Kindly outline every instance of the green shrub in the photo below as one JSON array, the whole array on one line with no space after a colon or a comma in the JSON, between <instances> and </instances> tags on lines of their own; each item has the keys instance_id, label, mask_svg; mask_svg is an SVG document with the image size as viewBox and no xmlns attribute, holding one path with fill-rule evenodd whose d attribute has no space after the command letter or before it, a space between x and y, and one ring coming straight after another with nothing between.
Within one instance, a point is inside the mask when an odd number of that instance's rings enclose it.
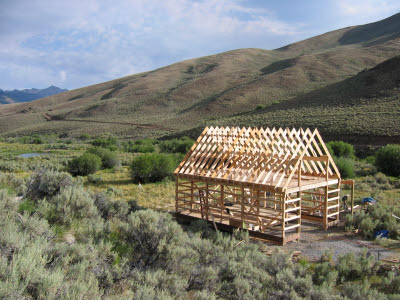
<instances>
[{"instance_id":1,"label":"green shrub","mask_svg":"<svg viewBox=\"0 0 400 300\"><path fill-rule=\"evenodd\" d=\"M369 239L373 238L374 233L375 229L379 222L379 220L373 220L371 217L367 216L363 218L362 218L358 225L358 228L361 232L364 238L369 238Z\"/></svg>"},{"instance_id":2,"label":"green shrub","mask_svg":"<svg viewBox=\"0 0 400 300\"><path fill-rule=\"evenodd\" d=\"M380 203L376 203L375 205L369 206L366 213L362 212L353 216L347 216L345 222L345 228L350 229L359 229L361 234L366 238L373 238L374 234L378 231L383 230L389 230L389 237L396 239L400 234L400 221L393 217L393 215L400 215L400 209L392 206L387 206Z\"/></svg>"},{"instance_id":3,"label":"green shrub","mask_svg":"<svg viewBox=\"0 0 400 300\"><path fill-rule=\"evenodd\" d=\"M106 193L110 196L121 196L123 193L123 191L119 189L112 186L110 187L108 187Z\"/></svg>"},{"instance_id":4,"label":"green shrub","mask_svg":"<svg viewBox=\"0 0 400 300\"><path fill-rule=\"evenodd\" d=\"M0 171L5 172L17 172L22 170L25 168L21 168L21 166L14 161L10 161L0 160Z\"/></svg>"},{"instance_id":5,"label":"green shrub","mask_svg":"<svg viewBox=\"0 0 400 300\"><path fill-rule=\"evenodd\" d=\"M373 164L362 162L354 162L354 173L358 176L363 176L374 175L377 173L377 169Z\"/></svg>"},{"instance_id":6,"label":"green shrub","mask_svg":"<svg viewBox=\"0 0 400 300\"><path fill-rule=\"evenodd\" d=\"M386 190L391 189L393 188L390 179L382 173L378 172L372 176L370 175L363 178L358 181L356 186L358 189L357 185L362 185L361 187L367 186L366 187L368 188L365 190Z\"/></svg>"},{"instance_id":7,"label":"green shrub","mask_svg":"<svg viewBox=\"0 0 400 300\"><path fill-rule=\"evenodd\" d=\"M121 220L126 220L126 219L130 213L143 209L143 208L139 206L135 200L130 200L127 202L123 201L113 200L105 193L98 193L93 195L94 203L103 219L107 220L111 218L117 217Z\"/></svg>"},{"instance_id":8,"label":"green shrub","mask_svg":"<svg viewBox=\"0 0 400 300\"><path fill-rule=\"evenodd\" d=\"M0 173L0 189L3 188L11 189L15 191L18 195L23 195L26 191L26 184L25 180L18 177L13 173L8 174L4 173Z\"/></svg>"},{"instance_id":9,"label":"green shrub","mask_svg":"<svg viewBox=\"0 0 400 300\"><path fill-rule=\"evenodd\" d=\"M376 163L376 157L374 156L369 156L365 158L365 162L371 165L375 165Z\"/></svg>"},{"instance_id":10,"label":"green shrub","mask_svg":"<svg viewBox=\"0 0 400 300\"><path fill-rule=\"evenodd\" d=\"M144 153L151 153L155 151L155 147L154 145L155 141L150 139L140 139L142 140L130 141L126 142L123 144L125 152Z\"/></svg>"},{"instance_id":11,"label":"green shrub","mask_svg":"<svg viewBox=\"0 0 400 300\"><path fill-rule=\"evenodd\" d=\"M28 200L23 201L19 206L18 212L22 213L27 212L29 214L33 213L36 209L35 203L31 200L27 199Z\"/></svg>"},{"instance_id":12,"label":"green shrub","mask_svg":"<svg viewBox=\"0 0 400 300\"><path fill-rule=\"evenodd\" d=\"M355 159L355 150L352 144L346 143L342 141L331 141L326 144L332 155L339 157L343 157Z\"/></svg>"},{"instance_id":13,"label":"green shrub","mask_svg":"<svg viewBox=\"0 0 400 300\"><path fill-rule=\"evenodd\" d=\"M101 158L96 155L90 153L86 153L82 155L82 156L74 158L69 164L68 166L68 170L71 174L75 176L79 175L82 176L86 176L90 174L92 174L99 170L102 164L101 159Z\"/></svg>"},{"instance_id":14,"label":"green shrub","mask_svg":"<svg viewBox=\"0 0 400 300\"><path fill-rule=\"evenodd\" d=\"M375 289L371 288L371 284L367 280L363 280L363 282L361 283L356 283L348 282L344 284L342 290L341 295L346 299L356 299L360 300L365 299L389 299L384 295L386 294L381 293Z\"/></svg>"},{"instance_id":15,"label":"green shrub","mask_svg":"<svg viewBox=\"0 0 400 300\"><path fill-rule=\"evenodd\" d=\"M314 283L318 285L327 284L325 285L330 285L334 286L336 282L338 274L338 273L330 263L326 262L318 264L317 264L314 269L313 280Z\"/></svg>"},{"instance_id":16,"label":"green shrub","mask_svg":"<svg viewBox=\"0 0 400 300\"><path fill-rule=\"evenodd\" d=\"M138 266L148 267L150 266L164 268L173 262L168 260L172 255L178 253L179 247L185 245L185 234L182 229L177 223L172 221L172 217L168 214L147 210L141 210L129 215L127 223L122 224L120 228L121 239L132 247L129 257L130 261Z\"/></svg>"},{"instance_id":17,"label":"green shrub","mask_svg":"<svg viewBox=\"0 0 400 300\"><path fill-rule=\"evenodd\" d=\"M35 201L41 198L48 197L46 198L52 197L59 193L61 189L74 184L74 181L71 175L65 172L60 172L52 170L41 169L36 171L32 174L28 180L28 185L26 195L27 197L35 200Z\"/></svg>"},{"instance_id":18,"label":"green shrub","mask_svg":"<svg viewBox=\"0 0 400 300\"><path fill-rule=\"evenodd\" d=\"M400 175L400 145L388 145L384 147L383 147L377 151L376 156L376 164L379 170L383 172L388 175L393 176L399 177Z\"/></svg>"},{"instance_id":19,"label":"green shrub","mask_svg":"<svg viewBox=\"0 0 400 300\"><path fill-rule=\"evenodd\" d=\"M239 231L231 235L211 230L205 221L199 221L184 229L167 213L141 209L135 201L124 202L116 201L104 194L91 195L77 180L59 189L43 186L40 191L46 194L45 198L34 200L27 199L22 202L7 190L0 190L0 299L13 299L180 299L342 299L398 299L400 291L400 277L392 271L387 275L378 272L379 264L368 252L346 254L338 258L337 264L333 263L332 252L325 252L320 261L309 263L305 260L295 263L289 254L277 249L269 257L260 251L270 246L250 240L248 233ZM378 205L369 206L368 213L346 218L346 223L358 228L363 219L380 220L373 230L398 226L391 214L400 215L399 208ZM63 173L53 172L42 176L29 186L39 188L38 182L52 179L50 174L57 178ZM367 280L374 277L378 284L370 284ZM56 179L50 186L63 185Z\"/></svg>"},{"instance_id":20,"label":"green shrub","mask_svg":"<svg viewBox=\"0 0 400 300\"><path fill-rule=\"evenodd\" d=\"M153 153L151 154L144 154L136 156L133 160L131 164L131 176L134 183L138 183L139 182L143 183L154 182L160 181L166 178L170 178L172 175L176 165L176 161L174 156L163 154Z\"/></svg>"},{"instance_id":21,"label":"green shrub","mask_svg":"<svg viewBox=\"0 0 400 300\"><path fill-rule=\"evenodd\" d=\"M47 220L52 224L65 225L70 226L74 220L78 220L86 218L90 219L98 217L98 211L90 194L80 186L73 186L71 187L67 187L61 190L60 193L53 198L48 201L51 205L47 211Z\"/></svg>"},{"instance_id":22,"label":"green shrub","mask_svg":"<svg viewBox=\"0 0 400 300\"><path fill-rule=\"evenodd\" d=\"M0 189L0 211L14 211L16 210L18 206L18 202L12 197L11 197L6 189Z\"/></svg>"},{"instance_id":23,"label":"green shrub","mask_svg":"<svg viewBox=\"0 0 400 300\"><path fill-rule=\"evenodd\" d=\"M86 152L93 154L94 154L101 158L103 168L112 168L120 164L120 161L118 160L116 152L114 152L108 149L99 147L92 147Z\"/></svg>"},{"instance_id":24,"label":"green shrub","mask_svg":"<svg viewBox=\"0 0 400 300\"><path fill-rule=\"evenodd\" d=\"M396 274L398 275L396 276L395 272L392 271L388 273L388 277L386 278L384 278L383 282L385 286L385 290L386 292L394 295L396 294L400 294L400 274Z\"/></svg>"},{"instance_id":25,"label":"green shrub","mask_svg":"<svg viewBox=\"0 0 400 300\"><path fill-rule=\"evenodd\" d=\"M177 153L186 154L194 144L194 140L191 139L187 137L183 137L179 139L177 139L167 140L160 143L159 148L160 146L160 151L164 153Z\"/></svg>"},{"instance_id":26,"label":"green shrub","mask_svg":"<svg viewBox=\"0 0 400 300\"><path fill-rule=\"evenodd\" d=\"M112 201L106 194L102 193L99 193L94 195L94 203L97 208L99 212L101 217L106 220L113 217L117 216L121 219L126 218L129 212L129 207L128 203L121 201Z\"/></svg>"},{"instance_id":27,"label":"green shrub","mask_svg":"<svg viewBox=\"0 0 400 300\"><path fill-rule=\"evenodd\" d=\"M88 183L89 182L95 184L97 184L101 182L102 181L102 177L98 175L91 174L87 176Z\"/></svg>"},{"instance_id":28,"label":"green shrub","mask_svg":"<svg viewBox=\"0 0 400 300\"><path fill-rule=\"evenodd\" d=\"M338 279L341 283L350 280L356 280L366 278L376 273L380 265L373 255L368 254L366 250L365 250L360 253L356 255L353 253L349 253L345 255L338 258L338 262L336 268L338 272Z\"/></svg>"},{"instance_id":29,"label":"green shrub","mask_svg":"<svg viewBox=\"0 0 400 300\"><path fill-rule=\"evenodd\" d=\"M91 144L94 146L96 146L109 149L110 150L114 151L118 149L119 143L118 139L115 137L111 137L111 136L106 139L102 138L98 138L92 141Z\"/></svg>"},{"instance_id":30,"label":"green shrub","mask_svg":"<svg viewBox=\"0 0 400 300\"><path fill-rule=\"evenodd\" d=\"M339 170L340 173L342 178L352 178L355 176L354 171L354 162L352 159L344 157L334 157L334 161Z\"/></svg>"},{"instance_id":31,"label":"green shrub","mask_svg":"<svg viewBox=\"0 0 400 300\"><path fill-rule=\"evenodd\" d=\"M86 140L90 139L90 135L86 133L82 134L78 137L80 140Z\"/></svg>"}]
</instances>

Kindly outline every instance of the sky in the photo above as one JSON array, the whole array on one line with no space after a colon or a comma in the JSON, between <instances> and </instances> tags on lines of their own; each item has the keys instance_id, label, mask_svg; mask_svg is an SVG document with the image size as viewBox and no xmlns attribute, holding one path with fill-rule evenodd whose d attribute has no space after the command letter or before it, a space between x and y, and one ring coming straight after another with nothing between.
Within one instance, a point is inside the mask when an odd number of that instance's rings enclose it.
<instances>
[{"instance_id":1,"label":"sky","mask_svg":"<svg viewBox=\"0 0 400 300\"><path fill-rule=\"evenodd\" d=\"M132 74L148 71L183 60L209 55L240 48L252 48L273 49L329 31L349 26L374 22L400 12L400 0L177 0L0 0L0 88L6 90L29 88L43 88L53 85L64 88L73 89L118 78Z\"/></svg>"}]
</instances>

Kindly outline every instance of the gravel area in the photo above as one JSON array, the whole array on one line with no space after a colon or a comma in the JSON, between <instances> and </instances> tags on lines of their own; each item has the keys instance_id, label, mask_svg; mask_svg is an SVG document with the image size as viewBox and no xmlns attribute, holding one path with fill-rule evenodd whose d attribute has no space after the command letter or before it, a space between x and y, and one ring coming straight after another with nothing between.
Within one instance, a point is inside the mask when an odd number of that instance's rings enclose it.
<instances>
[{"instance_id":1,"label":"gravel area","mask_svg":"<svg viewBox=\"0 0 400 300\"><path fill-rule=\"evenodd\" d=\"M368 253L375 256L378 259L400 259L400 249L397 251L385 248L372 241L366 241L358 234L345 232L342 226L331 228L326 231L323 231L320 224L311 223L303 220L302 225L301 240L298 242L291 242L283 246L279 246L269 243L265 243L271 248L280 247L285 250L294 251L301 251L301 256L311 260L318 260L325 251L332 249L333 251L333 258L335 262L339 256L349 253L360 253L366 249Z\"/></svg>"}]
</instances>

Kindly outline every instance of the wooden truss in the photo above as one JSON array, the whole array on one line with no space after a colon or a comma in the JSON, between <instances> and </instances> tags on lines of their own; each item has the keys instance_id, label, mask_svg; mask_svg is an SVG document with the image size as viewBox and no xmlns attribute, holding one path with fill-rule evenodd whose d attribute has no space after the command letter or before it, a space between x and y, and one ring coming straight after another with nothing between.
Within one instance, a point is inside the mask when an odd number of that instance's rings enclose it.
<instances>
[{"instance_id":1,"label":"wooden truss","mask_svg":"<svg viewBox=\"0 0 400 300\"><path fill-rule=\"evenodd\" d=\"M317 129L313 131L300 129L266 129L230 127L211 127L205 129L175 171L176 183L176 213L178 217L195 219L200 218L210 221L222 228L246 228L253 235L274 240L282 244L300 238L301 217L322 223L324 230L339 222L340 174Z\"/></svg>"}]
</instances>

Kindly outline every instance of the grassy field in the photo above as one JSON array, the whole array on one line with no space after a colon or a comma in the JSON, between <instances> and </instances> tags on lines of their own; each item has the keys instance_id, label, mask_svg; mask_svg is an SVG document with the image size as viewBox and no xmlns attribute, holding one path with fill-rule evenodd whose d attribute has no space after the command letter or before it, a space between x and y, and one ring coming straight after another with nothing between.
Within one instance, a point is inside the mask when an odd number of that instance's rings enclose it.
<instances>
[{"instance_id":1,"label":"grassy field","mask_svg":"<svg viewBox=\"0 0 400 300\"><path fill-rule=\"evenodd\" d=\"M87 177L83 177L84 185L94 192L103 192L109 195L115 200L136 200L140 206L153 209L166 211L174 209L175 186L174 181L169 180L164 182L159 183L143 184L140 190L138 185L132 183L128 165L135 154L119 152L118 156L124 165L116 170L110 169L99 170L96 174L102 178L101 182L95 184L88 182ZM72 158L81 155L91 145L85 144L81 144L69 145L70 149L65 150L55 150L47 144L36 145L32 144L10 143L0 142L0 171L5 171L1 169L5 162L10 162L14 165L16 174L21 178L28 178L35 167L46 166L53 167L45 163L48 162L53 163L56 167L61 159L64 164ZM31 158L21 158L16 156L25 153L50 153L51 155L33 157ZM66 168L61 167L61 171Z\"/></svg>"},{"instance_id":2,"label":"grassy field","mask_svg":"<svg viewBox=\"0 0 400 300\"><path fill-rule=\"evenodd\" d=\"M118 152L118 157L122 163L121 168L98 170L95 175L102 177L100 183L92 183L88 181L87 177L82 177L85 186L94 192L103 192L109 195L114 199L127 201L132 200L136 200L140 206L165 211L174 211L175 184L173 180L168 180L158 183L142 184L142 188L131 182L129 165L135 155L142 155L132 153ZM68 145L69 149L56 149L58 144L40 144L42 145L0 142L0 171L5 172L11 172L6 169L1 169L8 166L7 163L13 166L12 172L16 173L20 178L27 178L34 169L38 167L42 167L55 168L61 170L65 170L65 166L71 159L84 153L91 145L82 143ZM382 189L378 188L371 188L367 177L356 178L355 204L360 204L363 198L373 196L381 202L386 204L395 205L400 205L400 188L384 186ZM49 153L52 155L47 155L28 158L24 158L16 157L23 153ZM349 193L349 190L342 189L342 196Z\"/></svg>"},{"instance_id":3,"label":"grassy field","mask_svg":"<svg viewBox=\"0 0 400 300\"><path fill-rule=\"evenodd\" d=\"M142 184L142 188L139 188L139 185L133 184L130 176L129 167L122 167L121 170L115 171L109 169L105 170L101 170L96 173L102 177L102 181L96 184L87 182L87 180L84 185L94 192L104 192L109 194L116 200L136 200L139 205L148 208L166 211L173 211L175 208L175 185L174 181L166 181L159 183Z\"/></svg>"}]
</instances>

